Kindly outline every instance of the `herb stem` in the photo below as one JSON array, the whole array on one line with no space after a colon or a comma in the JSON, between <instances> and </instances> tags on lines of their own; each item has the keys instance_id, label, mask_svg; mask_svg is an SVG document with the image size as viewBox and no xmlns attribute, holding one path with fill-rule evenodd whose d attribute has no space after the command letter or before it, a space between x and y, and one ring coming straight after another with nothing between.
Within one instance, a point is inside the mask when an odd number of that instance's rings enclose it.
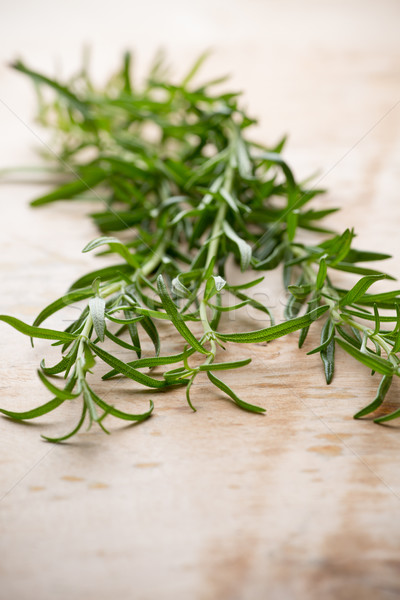
<instances>
[{"instance_id":1,"label":"herb stem","mask_svg":"<svg viewBox=\"0 0 400 600\"><path fill-rule=\"evenodd\" d=\"M219 243L222 232L223 223L225 219L227 211L227 202L220 202L220 203L217 215L210 237L210 243L208 249L206 264L205 269L207 269L213 259L217 256ZM224 179L223 189L230 193L232 189L233 181L233 170L230 164L228 165L226 171Z\"/></svg>"},{"instance_id":2,"label":"herb stem","mask_svg":"<svg viewBox=\"0 0 400 600\"><path fill-rule=\"evenodd\" d=\"M206 271L211 263L216 257L218 253L218 249L223 228L223 224L227 213L227 202L220 202L216 219L213 226L210 238L211 240L208 249L205 269ZM205 362L205 364L209 364L213 362L215 358L217 348L214 333L210 326L207 315L207 305L204 299L200 303L200 319L202 323L205 336L207 337L210 342L210 353ZM227 167L225 174L223 188L230 193L232 189L233 181L233 170L230 164Z\"/></svg>"},{"instance_id":3,"label":"herb stem","mask_svg":"<svg viewBox=\"0 0 400 600\"><path fill-rule=\"evenodd\" d=\"M220 203L216 219L211 233L206 262L205 269L207 269L211 262L217 254L219 243L219 239L221 235L222 231L222 225L225 219L227 208L226 203Z\"/></svg>"},{"instance_id":4,"label":"herb stem","mask_svg":"<svg viewBox=\"0 0 400 600\"><path fill-rule=\"evenodd\" d=\"M152 273L160 263L162 261L164 254L168 241L168 239L164 238L157 247L154 252L150 259L143 265L135 275L136 276L140 274L146 277Z\"/></svg>"},{"instance_id":5,"label":"herb stem","mask_svg":"<svg viewBox=\"0 0 400 600\"><path fill-rule=\"evenodd\" d=\"M209 364L213 362L216 354L216 344L215 340L214 333L210 326L207 315L207 305L204 299L200 303L199 314L200 312L200 318L203 328L206 339L210 342L210 353L205 362L205 364Z\"/></svg>"}]
</instances>

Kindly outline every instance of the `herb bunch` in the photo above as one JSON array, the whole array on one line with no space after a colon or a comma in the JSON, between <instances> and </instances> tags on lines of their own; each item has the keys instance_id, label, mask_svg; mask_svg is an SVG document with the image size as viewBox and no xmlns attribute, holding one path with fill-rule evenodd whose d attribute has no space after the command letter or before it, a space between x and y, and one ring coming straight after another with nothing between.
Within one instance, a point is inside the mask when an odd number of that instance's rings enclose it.
<instances>
[{"instance_id":1,"label":"herb bunch","mask_svg":"<svg viewBox=\"0 0 400 600\"><path fill-rule=\"evenodd\" d=\"M377 294L367 292L374 282L390 276L361 265L366 261L380 261L389 255L358 250L353 247L354 231L346 230L341 236L321 226L320 221L336 209L315 210L308 205L322 191L298 182L281 154L285 139L272 149L248 140L245 130L256 122L238 105L238 93L215 93L219 79L196 87L192 82L206 55L202 55L179 85L171 84L163 61L158 57L142 87L134 85L131 74L131 55L125 54L121 68L100 90L92 83L86 68L64 85L30 69L19 61L12 66L32 79L39 94L39 121L54 130L54 141L57 182L51 192L32 201L34 207L60 200L95 196L102 209L91 215L101 234L82 250L118 254L118 263L88 273L73 284L67 294L45 307L31 326L11 316L1 315L1 319L29 337L50 339L61 349L60 362L50 367L43 360L37 373L54 398L42 406L23 412L0 410L12 419L30 419L48 413L67 401L82 398L82 412L73 431L47 441L64 441L79 431L87 418L107 432L103 421L108 414L131 421L143 421L153 413L153 402L144 414L125 413L101 399L87 380L99 360L111 368L103 380L122 375L154 390L180 386L185 387L187 403L194 410L189 389L200 372L242 409L260 414L266 410L242 399L214 373L244 367L251 361L220 362L225 343L251 343L271 341L300 329L299 347L304 343L311 325L317 320L322 322L321 343L308 354L320 353L328 384L333 379L336 344L382 377L375 400L354 417L362 417L380 407L395 375L400 375L400 290ZM243 271L267 271L283 265L285 289L290 293L283 322L275 324L269 308L249 295L247 290L264 280L262 276L240 285L227 281L227 261L232 255ZM218 330L222 314L249 305L269 318L270 326L254 331L224 333ZM79 317L63 331L45 329L41 323L67 306L79 302L84 306ZM159 321L166 322L182 336L181 352L172 355L160 345ZM341 289L332 282L335 270L363 275L351 289ZM314 245L299 243L297 233L301 229L324 234L325 240ZM143 335L151 340L154 350L153 356L142 356ZM121 347L132 354L127 363L116 356ZM380 423L400 416L400 410L376 419ZM226 303L227 296L236 298L235 304ZM46 156L51 165L54 155ZM52 90L51 100L45 95Z\"/></svg>"}]
</instances>

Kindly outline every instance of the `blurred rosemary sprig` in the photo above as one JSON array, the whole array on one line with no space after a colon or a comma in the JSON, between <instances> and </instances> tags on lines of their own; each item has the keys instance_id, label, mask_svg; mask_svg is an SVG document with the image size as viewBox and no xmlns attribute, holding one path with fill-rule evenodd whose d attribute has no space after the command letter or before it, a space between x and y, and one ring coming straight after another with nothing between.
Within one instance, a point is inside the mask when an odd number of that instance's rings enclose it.
<instances>
[{"instance_id":1,"label":"blurred rosemary sprig","mask_svg":"<svg viewBox=\"0 0 400 600\"><path fill-rule=\"evenodd\" d=\"M372 283L390 276L362 266L363 262L384 260L389 255L353 249L353 230L338 235L320 225L320 221L336 209L314 210L307 205L321 191L298 183L281 154L285 139L272 149L247 140L246 129L256 122L238 106L238 93L215 93L215 87L222 79L194 87L193 79L204 59L202 55L179 86L168 80L163 61L158 58L141 88L132 83L130 54L125 55L121 68L101 90L96 88L85 69L65 84L39 74L18 61L12 67L32 78L39 95L39 121L53 130L57 166L65 181L31 203L38 206L64 199L95 197L103 208L91 216L103 235L86 245L84 252L97 249L119 255L119 263L89 273L73 284L67 294L44 309L31 326L4 314L0 319L29 336L54 340L61 349L60 363L49 367L42 361L38 376L55 398L43 405L23 413L1 409L2 414L14 419L30 419L52 411L66 401L82 397L82 411L77 426L69 433L48 441L64 441L79 431L87 417L105 430L103 419L109 414L122 419L141 422L153 413L153 401L148 411L141 414L124 413L101 399L86 380L98 359L112 368L102 379L123 375L151 389L185 386L187 403L195 410L190 397L191 385L200 372L206 372L210 381L242 409L261 414L265 409L239 398L233 390L215 375L215 371L245 367L251 359L217 363L217 352L226 342L250 343L270 341L299 329L301 347L313 322L323 320L320 345L309 353L320 352L327 383L332 382L336 344L382 377L375 400L354 417L363 417L381 406L394 375L400 375L400 290L378 294L367 293ZM262 281L263 276L239 286L227 281L226 265L232 254L243 271L267 271L283 264L284 286L290 293L285 312L286 321L275 325L269 308L247 294L247 290ZM268 316L271 326L254 331L225 333L218 331L221 314L249 305ZM84 303L80 316L64 331L43 329L44 320L76 301ZM161 319L182 336L181 352L172 355L162 350L158 325ZM331 278L336 270L363 275L351 289L340 289ZM296 235L299 228L324 234L324 241L313 246L298 242ZM153 342L154 356L142 357L143 333ZM130 351L132 360L125 362L115 355L120 347ZM161 377L142 372L142 368L165 367ZM400 416L400 410L375 419L379 423ZM236 305L224 304L225 292L237 298ZM54 92L50 100L45 97L50 88ZM391 329L383 329L383 323L393 324Z\"/></svg>"}]
</instances>

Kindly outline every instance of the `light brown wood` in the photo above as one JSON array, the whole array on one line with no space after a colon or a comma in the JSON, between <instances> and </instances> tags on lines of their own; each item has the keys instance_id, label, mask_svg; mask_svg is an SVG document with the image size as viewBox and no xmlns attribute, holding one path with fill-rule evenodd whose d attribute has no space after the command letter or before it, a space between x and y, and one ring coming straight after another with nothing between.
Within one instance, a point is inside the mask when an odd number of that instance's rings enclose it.
<instances>
[{"instance_id":1,"label":"light brown wood","mask_svg":"<svg viewBox=\"0 0 400 600\"><path fill-rule=\"evenodd\" d=\"M267 407L267 416L246 415L210 389L206 379L195 382L193 398L198 413L191 413L181 390L165 393L138 393L130 382L111 383L106 396L127 409L133 403L141 410L152 397L156 405L155 416L140 426L126 427L115 421L110 437L94 429L63 446L51 446L40 440L39 433L61 433L78 418L73 402L38 421L23 425L1 418L0 549L0 599L49 599L222 600L378 600L400 598L400 525L399 424L381 428L369 421L355 422L351 416L372 399L377 384L364 367L338 353L337 373L331 386L325 387L319 359L296 349L296 336L269 344L227 349L229 357L253 357L253 364L239 374L225 376L243 398ZM272 144L285 132L290 134L286 156L301 178L320 168L321 184L330 190L321 203L343 209L328 222L338 230L356 224L359 247L390 252L395 256L385 268L400 277L400 168L400 92L398 40L399 6L396 1L368 2L271 1L132 3L116 0L112 4L67 2L63 6L41 0L29 6L12 5L3 20L4 34L0 42L2 63L21 55L36 67L52 69L56 58L66 72L78 64L82 41L92 42L95 72L100 76L111 69L125 46L136 48L141 72L156 46L165 45L180 74L206 45L216 48L207 73L232 72L234 89L245 89L244 102L261 121L253 136ZM2 208L0 252L2 271L0 310L31 322L42 307L63 293L70 282L100 261L79 251L97 233L85 215L88 206L65 203L34 211L26 204L39 190L34 186L0 184ZM34 100L26 80L0 66L1 165L38 162L31 147L47 137L32 121ZM1 406L22 410L49 399L34 373L48 345L39 341L33 351L27 339L0 323ZM262 291L280 313L282 301L278 274L267 277ZM387 404L398 407L400 385L396 381ZM251 313L243 321L243 326L255 328ZM172 349L179 341L167 334Z\"/></svg>"}]
</instances>

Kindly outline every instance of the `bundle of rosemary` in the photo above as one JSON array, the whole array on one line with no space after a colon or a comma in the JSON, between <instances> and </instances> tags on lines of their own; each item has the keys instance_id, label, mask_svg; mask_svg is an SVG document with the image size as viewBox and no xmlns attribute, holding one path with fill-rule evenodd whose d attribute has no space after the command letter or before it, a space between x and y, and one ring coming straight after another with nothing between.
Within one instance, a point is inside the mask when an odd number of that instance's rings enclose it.
<instances>
[{"instance_id":1,"label":"bundle of rosemary","mask_svg":"<svg viewBox=\"0 0 400 600\"><path fill-rule=\"evenodd\" d=\"M102 236L88 243L83 252L99 249L119 256L117 264L90 272L72 284L68 293L44 308L31 327L14 317L2 315L0 319L32 338L47 338L62 350L59 363L49 367L42 360L38 376L54 397L45 404L26 412L0 411L12 419L31 419L52 411L66 401L82 398L82 413L72 432L47 441L58 442L69 438L79 431L87 417L105 430L104 419L108 414L131 421L143 421L152 415L153 401L145 414L126 413L103 401L87 381L98 359L110 367L103 380L122 375L152 389L185 386L187 403L194 410L189 393L193 382L201 371L241 409L261 413L266 410L243 400L215 374L220 370L244 368L250 361L220 362L225 343L253 343L270 341L300 329L299 347L303 345L312 323L322 321L320 345L309 352L321 355L327 383L332 382L336 344L381 377L375 400L354 417L366 416L381 405L395 375L400 376L400 290L371 295L369 286L389 275L361 265L366 261L380 261L389 255L353 249L354 232L348 229L339 235L321 226L319 221L336 209L317 210L308 207L311 200L323 191L298 183L281 154L285 139L271 150L247 139L245 130L256 122L240 108L237 93L214 93L220 79L195 87L192 82L205 57L201 57L178 86L169 81L162 61L157 59L142 87L134 86L131 77L131 55L125 54L122 67L101 90L93 85L85 68L64 85L16 62L13 67L33 80L39 95L39 122L53 129L55 153L64 182L32 202L33 206L96 194L101 210L91 215ZM243 271L268 271L283 264L284 286L290 295L285 310L286 321L275 324L269 309L246 292L264 279L259 277L239 286L227 280L226 265L232 255ZM219 329L221 315L248 305L269 316L271 326L254 331L222 333ZM84 303L79 317L62 332L41 327L47 318L72 303ZM161 347L158 325L161 319L182 337L181 352L171 355ZM337 287L332 278L336 270L362 275L350 290ZM324 240L311 245L299 242L296 233L301 229L324 234ZM153 356L142 356L143 334L154 344ZM132 358L127 363L115 355L120 347L129 350ZM400 416L399 410L374 420L382 423ZM50 88L55 94L49 101L42 93L42 88ZM233 304L224 302L227 292L238 300ZM147 370L155 367L164 369L158 377Z\"/></svg>"}]
</instances>

